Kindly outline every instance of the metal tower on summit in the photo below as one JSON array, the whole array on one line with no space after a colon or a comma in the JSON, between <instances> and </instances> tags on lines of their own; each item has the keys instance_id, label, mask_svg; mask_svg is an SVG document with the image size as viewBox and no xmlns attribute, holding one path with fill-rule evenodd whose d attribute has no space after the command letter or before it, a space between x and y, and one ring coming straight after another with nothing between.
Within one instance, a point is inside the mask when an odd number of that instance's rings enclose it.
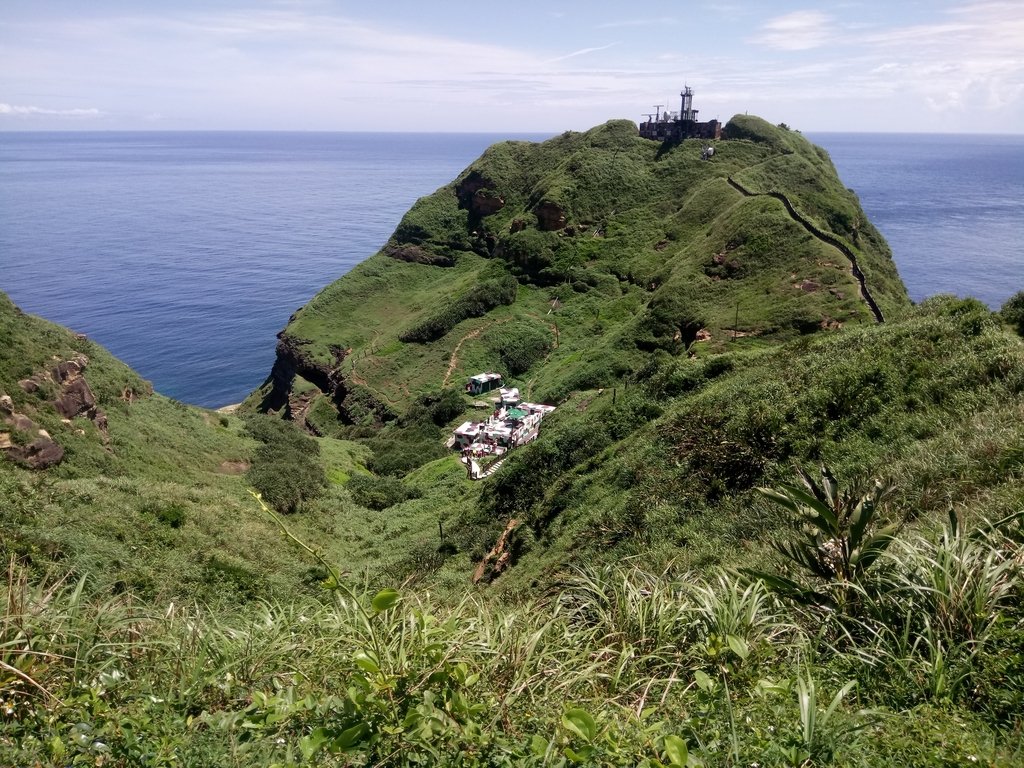
<instances>
[{"instance_id":1,"label":"metal tower on summit","mask_svg":"<svg viewBox=\"0 0 1024 768\"><path fill-rule=\"evenodd\" d=\"M681 108L679 116L682 121L687 122L697 122L697 111L692 108L693 91L687 84L680 94L681 98Z\"/></svg>"},{"instance_id":2,"label":"metal tower on summit","mask_svg":"<svg viewBox=\"0 0 1024 768\"><path fill-rule=\"evenodd\" d=\"M698 110L693 108L693 91L687 84L680 93L681 99L681 107L679 112L665 111L654 115L646 114L647 121L639 125L640 137L658 141L680 141L688 138L719 139L721 135L721 124L717 119L699 123Z\"/></svg>"}]
</instances>

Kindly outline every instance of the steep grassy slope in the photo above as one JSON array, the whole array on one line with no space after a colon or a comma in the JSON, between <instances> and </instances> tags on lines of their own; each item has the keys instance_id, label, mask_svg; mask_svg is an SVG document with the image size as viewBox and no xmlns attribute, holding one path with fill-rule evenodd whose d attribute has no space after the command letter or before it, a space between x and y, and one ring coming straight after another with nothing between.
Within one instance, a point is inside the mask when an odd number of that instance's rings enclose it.
<instances>
[{"instance_id":1,"label":"steep grassy slope","mask_svg":"<svg viewBox=\"0 0 1024 768\"><path fill-rule=\"evenodd\" d=\"M737 117L711 163L699 161L699 144L657 148L619 122L538 145L498 144L452 185L417 203L383 251L317 296L285 329L272 378L251 404L285 412L322 436L312 439L280 419L220 415L167 400L95 344L18 310L0 293L0 399L0 552L9 563L0 594L0 765L689 765L1020 765L1024 707L1024 355L1018 301L1000 319L978 301L939 297L910 308L883 244L820 152L794 133ZM537 441L514 452L497 475L475 484L443 446L446 428L471 406L460 390L464 374L496 366L536 398L560 403ZM837 488L822 498L786 510L755 490L793 481L794 465L833 467ZM252 484L286 515L287 533L247 493ZM884 497L875 476L895 485Z\"/></svg>"},{"instance_id":2,"label":"steep grassy slope","mask_svg":"<svg viewBox=\"0 0 1024 768\"><path fill-rule=\"evenodd\" d=\"M494 145L456 181L414 205L383 250L317 296L284 329L273 376L250 403L284 411L317 433L360 438L371 452L368 465L377 474L404 476L415 498L396 497L371 516L385 532L391 519L402 520L386 573L431 577L456 588L482 563L482 575L515 592L557 582L569 564L637 555L655 563L673 560L695 566L756 561L766 553L775 528L752 489L788 479L794 463L829 462L845 475L882 474L898 482L902 510L929 525L953 505L972 515L1012 512L1021 501L1019 460L1022 365L1020 341L979 304L942 299L911 309L886 247L822 152L795 133L746 116L732 120L711 161L701 161L698 141L663 147L637 138L632 126L620 121L539 144L509 143ZM532 398L560 404L537 443L516 452L496 476L478 485L459 478L460 466L441 446L446 430L470 405L457 394L465 373L501 369ZM505 573L490 570L500 557Z\"/></svg>"},{"instance_id":3,"label":"steep grassy slope","mask_svg":"<svg viewBox=\"0 0 1024 768\"><path fill-rule=\"evenodd\" d=\"M278 545L276 531L261 514L247 490L251 480L244 475L258 448L238 418L187 406L153 393L149 384L95 343L17 309L4 294L0 294L0 394L9 397L14 413L32 423L31 429L19 429L0 418L0 435L16 445L35 441L41 428L63 449L63 460L50 468L32 470L0 457L0 556L32 563L37 570L96 574L99 583L144 595L180 595L215 600L291 594L316 582L309 565ZM305 536L332 541L347 512L346 497L335 482L298 524ZM54 380L52 371L62 362L75 359L85 364L81 373L99 418L89 418L89 410L65 419L54 404L67 387ZM321 460L337 482L362 469L363 449L334 441L326 441ZM345 560L343 543L328 546L332 557Z\"/></svg>"},{"instance_id":4,"label":"steep grassy slope","mask_svg":"<svg viewBox=\"0 0 1024 768\"><path fill-rule=\"evenodd\" d=\"M701 569L714 564L756 562L765 556L765 545L779 535L779 523L752 489L786 482L794 464L828 463L847 478L870 474L896 483L896 508L926 528L942 520L950 507L969 517L999 517L1024 509L1024 346L1015 334L1007 333L980 303L935 298L898 321L807 338L772 349L744 349L703 359L656 357L632 387L573 399L564 413L555 415L541 439L517 452L485 487L477 510L466 513L466 548L495 539L509 518L519 523L507 544L519 565L503 581L516 589L557 578L567 563L637 555L649 563L676 561Z\"/></svg>"},{"instance_id":5,"label":"steep grassy slope","mask_svg":"<svg viewBox=\"0 0 1024 768\"><path fill-rule=\"evenodd\" d=\"M884 242L866 219L852 193L842 187L826 155L797 134L773 127L755 118L736 117L709 162L702 161L699 141L666 147L638 138L634 124L614 121L582 134L569 133L541 144L510 142L494 145L456 180L413 205L384 249L318 295L294 316L281 336L274 373L249 404L276 411L284 408L316 430L331 435L347 425L381 424L404 412L418 394L463 382L465 376L490 367L506 373L532 397L557 402L575 390L609 385L641 369L654 348L680 353L699 337L714 348L740 333L775 342L828 327L874 320L846 254L796 220L783 201L766 193L784 196L821 234L849 245L881 311L896 317L909 305ZM515 347L524 337L531 340L526 351Z\"/></svg>"}]
</instances>

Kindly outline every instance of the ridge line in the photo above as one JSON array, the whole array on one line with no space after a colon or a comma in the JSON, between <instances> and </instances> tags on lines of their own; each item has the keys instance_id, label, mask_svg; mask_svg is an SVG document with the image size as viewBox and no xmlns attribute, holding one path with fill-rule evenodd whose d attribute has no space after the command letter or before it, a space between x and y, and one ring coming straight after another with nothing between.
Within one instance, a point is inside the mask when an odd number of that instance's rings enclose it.
<instances>
[{"instance_id":1,"label":"ridge line","mask_svg":"<svg viewBox=\"0 0 1024 768\"><path fill-rule=\"evenodd\" d=\"M856 256L850 248L836 236L823 231L797 211L789 199L782 193L773 191L765 192L754 192L746 188L738 182L730 175L726 177L728 183L745 197L767 196L778 200L783 204L791 218L802 226L814 237L840 251L849 261L851 265L851 272L858 283L861 297L868 306L874 316L877 323L885 323L884 317L879 307L871 295L866 283L866 279L857 262Z\"/></svg>"}]
</instances>

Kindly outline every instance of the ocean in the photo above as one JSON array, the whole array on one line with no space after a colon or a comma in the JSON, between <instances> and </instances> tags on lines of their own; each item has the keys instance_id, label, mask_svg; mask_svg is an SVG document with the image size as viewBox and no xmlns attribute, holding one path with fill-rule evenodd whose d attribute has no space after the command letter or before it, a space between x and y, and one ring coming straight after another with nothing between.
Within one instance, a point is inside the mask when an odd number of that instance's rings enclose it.
<instances>
[{"instance_id":1,"label":"ocean","mask_svg":"<svg viewBox=\"0 0 1024 768\"><path fill-rule=\"evenodd\" d=\"M915 302L940 293L973 296L997 310L1007 298L1024 288L1024 135L872 134L808 133L806 137L828 151L844 183L857 194L867 215L886 238L910 296Z\"/></svg>"},{"instance_id":2,"label":"ocean","mask_svg":"<svg viewBox=\"0 0 1024 768\"><path fill-rule=\"evenodd\" d=\"M450 181L492 142L507 138L541 140L544 135L293 133L146 133L0 133L0 287L23 309L84 332L150 379L159 392L182 401L212 408L241 400L266 377L273 361L275 337L293 311L384 243L412 202ZM915 301L942 292L976 296L995 308L1024 285L1024 136L807 134L830 152L844 182L858 194L869 217L888 239L903 279Z\"/></svg>"}]
</instances>

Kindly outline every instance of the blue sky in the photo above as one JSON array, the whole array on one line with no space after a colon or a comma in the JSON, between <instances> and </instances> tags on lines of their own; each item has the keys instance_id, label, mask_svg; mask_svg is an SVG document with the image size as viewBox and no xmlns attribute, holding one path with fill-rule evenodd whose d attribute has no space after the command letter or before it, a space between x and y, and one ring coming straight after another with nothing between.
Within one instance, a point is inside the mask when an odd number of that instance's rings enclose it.
<instances>
[{"instance_id":1,"label":"blue sky","mask_svg":"<svg viewBox=\"0 0 1024 768\"><path fill-rule=\"evenodd\" d=\"M680 87L690 84L703 119L748 112L807 131L1024 132L1024 0L911 0L824 2L712 0L620 2L549 0L414 2L410 0L303 0L253 1L4 0L0 20L0 129L349 130L542 132L585 129L615 116L638 120L660 103L678 109Z\"/></svg>"}]
</instances>

